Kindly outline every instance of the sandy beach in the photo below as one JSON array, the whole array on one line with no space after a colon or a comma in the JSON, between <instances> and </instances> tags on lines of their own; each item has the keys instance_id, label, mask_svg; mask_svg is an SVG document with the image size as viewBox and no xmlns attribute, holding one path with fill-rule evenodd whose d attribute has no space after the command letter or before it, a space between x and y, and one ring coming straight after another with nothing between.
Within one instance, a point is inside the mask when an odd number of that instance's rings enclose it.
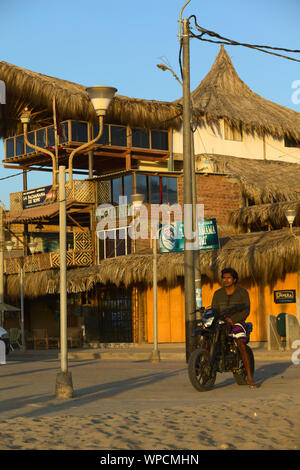
<instances>
[{"instance_id":1,"label":"sandy beach","mask_svg":"<svg viewBox=\"0 0 300 470\"><path fill-rule=\"evenodd\" d=\"M235 449L242 450L277 450L281 449L300 450L300 402L286 396L279 396L277 400L269 401L251 399L230 405L226 404L214 403L204 407L175 407L158 410L141 411L125 413L106 413L89 417L67 416L7 419L1 422L1 449L20 450L68 450L83 449L87 450L116 449L139 450L139 449L160 450L190 449L209 450Z\"/></svg>"},{"instance_id":2,"label":"sandy beach","mask_svg":"<svg viewBox=\"0 0 300 470\"><path fill-rule=\"evenodd\" d=\"M300 450L300 367L287 362L269 363L257 362L256 379L261 385L255 390L236 385L231 374L219 374L215 387L211 392L201 393L194 390L188 379L185 364L179 362L154 364L144 361L74 361L70 365L73 377L74 397L68 400L56 399L54 392L55 379L59 364L57 360L50 359L41 361L11 362L0 368L0 405L1 415L0 450L179 450Z\"/></svg>"}]
</instances>

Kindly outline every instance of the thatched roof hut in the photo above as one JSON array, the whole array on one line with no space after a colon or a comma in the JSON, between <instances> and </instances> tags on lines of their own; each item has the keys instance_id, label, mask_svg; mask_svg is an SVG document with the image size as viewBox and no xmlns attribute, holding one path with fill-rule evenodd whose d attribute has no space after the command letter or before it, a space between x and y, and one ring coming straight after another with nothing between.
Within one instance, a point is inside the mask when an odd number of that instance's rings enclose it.
<instances>
[{"instance_id":1,"label":"thatched roof hut","mask_svg":"<svg viewBox=\"0 0 300 470\"><path fill-rule=\"evenodd\" d=\"M205 154L205 158L210 161L210 171L214 173L220 173L225 174L238 180L241 188L241 192L244 197L249 199L255 204L264 204L282 201L291 201L300 199L300 164L273 161L250 159L219 155ZM201 158L200 154L197 158Z\"/></svg>"},{"instance_id":2,"label":"thatched roof hut","mask_svg":"<svg viewBox=\"0 0 300 470\"><path fill-rule=\"evenodd\" d=\"M192 93L193 106L198 109L200 116L205 116L208 123L213 125L217 123L221 117L229 124L237 128L242 127L244 132L255 133L259 135L268 134L278 138L286 136L294 139L300 142L300 113L265 99L252 91L239 77L225 49L222 45L219 53L210 71L195 90Z\"/></svg>"},{"instance_id":3,"label":"thatched roof hut","mask_svg":"<svg viewBox=\"0 0 300 470\"><path fill-rule=\"evenodd\" d=\"M60 119L65 120L70 119L97 122L96 114L84 86L79 84L31 71L2 61L0 65L0 79L6 83L6 105L0 105L0 137L6 137L23 132L20 121L20 115L26 106L32 111L33 119L31 126L32 130L52 124L52 108L53 96L55 96ZM142 127L162 128L167 129L172 127L178 129L181 122L182 107L173 103L151 100L136 99L120 95L116 95L109 108L106 117L107 122Z\"/></svg>"},{"instance_id":4,"label":"thatched roof hut","mask_svg":"<svg viewBox=\"0 0 300 470\"><path fill-rule=\"evenodd\" d=\"M295 228L292 234L288 229L267 232L249 233L227 237L220 240L221 250L203 250L200 257L201 265L201 272L204 280L211 282L219 280L220 272L225 266L230 266L237 270L241 280L245 280L255 283L267 284L284 277L286 273L297 272L300 268L300 228ZM151 286L153 281L152 272L152 254L138 255L127 256L103 260L100 265L83 268L69 269L67 276L67 289L69 293L83 292L92 289L95 284L113 284L126 287L136 285ZM174 286L183 280L184 274L184 253L172 253L158 255L158 282L167 287ZM33 298L51 293L59 293L59 271L52 271L34 273L26 273L24 285L25 296ZM19 275L8 275L6 291L9 299L14 300L19 297Z\"/></svg>"},{"instance_id":5,"label":"thatched roof hut","mask_svg":"<svg viewBox=\"0 0 300 470\"><path fill-rule=\"evenodd\" d=\"M207 123L213 127L218 126L220 118L238 128L242 127L245 132L255 133L259 135L268 134L280 138L286 136L300 141L300 113L267 100L252 91L239 77L225 49L222 45L220 51L210 71L191 95L195 114L201 124ZM20 123L20 115L25 106L32 110L34 117L31 128L39 128L52 123L52 100L55 95L61 120L70 119L90 121L96 121L96 115L86 92L84 86L68 81L34 72L2 61L0 65L0 79L6 83L7 95L7 105L0 105L0 137L7 137L23 132ZM108 111L106 118L110 123L128 124L132 126L159 128L172 128L179 129L182 117L182 99L169 102L139 99L116 95Z\"/></svg>"},{"instance_id":6,"label":"thatched roof hut","mask_svg":"<svg viewBox=\"0 0 300 470\"><path fill-rule=\"evenodd\" d=\"M286 209L292 209L296 211L296 216L294 222L294 226L300 226L300 197L298 201L282 202L271 204L263 204L246 207L231 212L229 216L229 223L239 230L246 230L251 227L255 230L260 230L267 226L273 229L277 229L288 225L288 223L285 214Z\"/></svg>"}]
</instances>

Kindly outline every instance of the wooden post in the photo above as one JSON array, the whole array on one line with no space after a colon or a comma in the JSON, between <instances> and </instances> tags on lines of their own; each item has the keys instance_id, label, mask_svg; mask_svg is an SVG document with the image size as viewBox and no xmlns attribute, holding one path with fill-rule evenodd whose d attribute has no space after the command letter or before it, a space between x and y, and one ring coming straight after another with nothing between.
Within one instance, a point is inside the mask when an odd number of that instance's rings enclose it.
<instances>
[{"instance_id":1,"label":"wooden post","mask_svg":"<svg viewBox=\"0 0 300 470\"><path fill-rule=\"evenodd\" d=\"M21 339L22 349L24 352L26 348L25 339L25 331L24 310L24 256L21 260L20 267L20 297L21 317Z\"/></svg>"}]
</instances>

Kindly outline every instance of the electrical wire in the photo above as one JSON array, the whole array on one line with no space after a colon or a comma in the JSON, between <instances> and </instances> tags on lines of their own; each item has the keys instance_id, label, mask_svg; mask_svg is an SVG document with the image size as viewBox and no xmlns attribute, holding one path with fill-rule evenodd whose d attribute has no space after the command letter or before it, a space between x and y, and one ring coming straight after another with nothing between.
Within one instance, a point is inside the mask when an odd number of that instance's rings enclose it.
<instances>
[{"instance_id":1,"label":"electrical wire","mask_svg":"<svg viewBox=\"0 0 300 470\"><path fill-rule=\"evenodd\" d=\"M239 42L225 37L213 31L208 30L198 25L195 15L190 15L189 20L194 18L195 25L197 29L200 33L199 35L195 34L190 30L191 36L200 40L217 44L222 44L232 46L241 46L246 47L283 58L297 62L300 62L300 60L295 58L273 52L270 50L277 51L282 51L292 53L300 53L300 50L294 50L286 48L276 47L265 45L251 44ZM221 41L211 39L203 38L204 35L219 39Z\"/></svg>"}]
</instances>

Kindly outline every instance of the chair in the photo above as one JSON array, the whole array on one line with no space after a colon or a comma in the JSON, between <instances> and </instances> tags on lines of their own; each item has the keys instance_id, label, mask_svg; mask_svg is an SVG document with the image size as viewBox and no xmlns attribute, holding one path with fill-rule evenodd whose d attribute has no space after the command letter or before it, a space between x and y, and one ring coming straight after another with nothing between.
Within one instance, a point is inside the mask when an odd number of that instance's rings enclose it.
<instances>
[{"instance_id":1,"label":"chair","mask_svg":"<svg viewBox=\"0 0 300 470\"><path fill-rule=\"evenodd\" d=\"M14 350L14 346L21 348L21 345L19 341L21 334L21 330L17 328L12 328L9 330L10 342L10 347L13 352Z\"/></svg>"},{"instance_id":2,"label":"chair","mask_svg":"<svg viewBox=\"0 0 300 470\"><path fill-rule=\"evenodd\" d=\"M44 346L47 350L48 348L48 336L47 329L34 329L32 330L33 336L33 345L34 349L39 349L39 348Z\"/></svg>"},{"instance_id":3,"label":"chair","mask_svg":"<svg viewBox=\"0 0 300 470\"><path fill-rule=\"evenodd\" d=\"M79 327L69 327L67 330L67 338L71 348L74 346L76 347L76 345L79 347L83 346L82 345L82 329Z\"/></svg>"}]
</instances>

